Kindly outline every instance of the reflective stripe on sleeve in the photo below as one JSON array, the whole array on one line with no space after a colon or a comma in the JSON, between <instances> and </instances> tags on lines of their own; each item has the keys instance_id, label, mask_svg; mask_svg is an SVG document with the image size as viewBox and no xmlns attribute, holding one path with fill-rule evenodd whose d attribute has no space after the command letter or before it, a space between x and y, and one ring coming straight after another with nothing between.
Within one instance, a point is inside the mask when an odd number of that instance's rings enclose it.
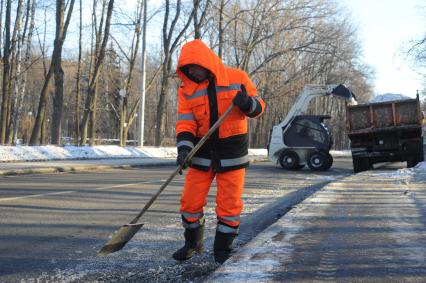
<instances>
[{"instance_id":1,"label":"reflective stripe on sleeve","mask_svg":"<svg viewBox=\"0 0 426 283\"><path fill-rule=\"evenodd\" d=\"M195 120L195 118L193 114L191 113L187 113L189 114L178 114L178 119L179 121L184 120Z\"/></svg>"},{"instance_id":2,"label":"reflective stripe on sleeve","mask_svg":"<svg viewBox=\"0 0 426 283\"><path fill-rule=\"evenodd\" d=\"M240 90L241 88L241 84L232 84L226 87L227 86L218 86L216 87L216 91L217 93L222 92L234 90Z\"/></svg>"},{"instance_id":3,"label":"reflective stripe on sleeve","mask_svg":"<svg viewBox=\"0 0 426 283\"><path fill-rule=\"evenodd\" d=\"M248 155L246 155L241 157L232 159L222 159L221 158L220 163L222 167L226 167L237 166L249 162L249 158Z\"/></svg>"},{"instance_id":4,"label":"reflective stripe on sleeve","mask_svg":"<svg viewBox=\"0 0 426 283\"><path fill-rule=\"evenodd\" d=\"M240 90L241 88L241 84L232 84L228 86L216 86L216 91L217 93L229 91L234 90ZM185 95L186 99L189 100L204 96L208 95L207 94L207 89L203 89L196 91L193 95L189 96L190 95Z\"/></svg>"},{"instance_id":5,"label":"reflective stripe on sleeve","mask_svg":"<svg viewBox=\"0 0 426 283\"><path fill-rule=\"evenodd\" d=\"M207 167L210 167L211 163L211 161L212 160L198 157L193 157L191 161L192 164L195 165L199 165Z\"/></svg>"},{"instance_id":6,"label":"reflective stripe on sleeve","mask_svg":"<svg viewBox=\"0 0 426 283\"><path fill-rule=\"evenodd\" d=\"M178 148L182 146L187 146L191 148L194 148L194 144L190 141L185 140L178 142L177 145Z\"/></svg>"}]
</instances>

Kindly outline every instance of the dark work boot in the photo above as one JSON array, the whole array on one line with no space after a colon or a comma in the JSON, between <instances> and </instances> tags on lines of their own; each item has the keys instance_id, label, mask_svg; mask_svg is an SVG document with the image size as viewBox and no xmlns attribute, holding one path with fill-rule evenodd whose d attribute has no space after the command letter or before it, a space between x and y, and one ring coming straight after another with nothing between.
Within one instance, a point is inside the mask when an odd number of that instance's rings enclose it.
<instances>
[{"instance_id":1,"label":"dark work boot","mask_svg":"<svg viewBox=\"0 0 426 283\"><path fill-rule=\"evenodd\" d=\"M214 244L214 258L216 262L221 264L225 262L230 256L232 249L232 244L237 234L231 233L225 233L218 231L216 231L215 239Z\"/></svg>"},{"instance_id":2,"label":"dark work boot","mask_svg":"<svg viewBox=\"0 0 426 283\"><path fill-rule=\"evenodd\" d=\"M190 229L186 228L184 233L185 241L185 245L173 254L173 258L177 260L182 261L189 259L197 253L201 253L203 250L203 245L204 241L203 239L204 229L204 225L202 225L194 229Z\"/></svg>"}]
</instances>

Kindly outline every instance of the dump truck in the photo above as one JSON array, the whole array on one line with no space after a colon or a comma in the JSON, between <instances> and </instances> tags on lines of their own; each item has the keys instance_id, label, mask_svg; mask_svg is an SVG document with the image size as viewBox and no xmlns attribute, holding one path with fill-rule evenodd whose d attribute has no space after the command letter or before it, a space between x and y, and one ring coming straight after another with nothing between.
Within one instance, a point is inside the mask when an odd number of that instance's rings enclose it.
<instances>
[{"instance_id":1,"label":"dump truck","mask_svg":"<svg viewBox=\"0 0 426 283\"><path fill-rule=\"evenodd\" d=\"M407 99L352 105L347 105L346 109L347 119L347 130L352 154L353 164L353 168L355 173L371 169L373 169L373 164L383 162L402 162L406 161L408 168L413 167L418 163L424 160L422 129L424 114L421 110L419 96L413 99Z\"/></svg>"}]
</instances>

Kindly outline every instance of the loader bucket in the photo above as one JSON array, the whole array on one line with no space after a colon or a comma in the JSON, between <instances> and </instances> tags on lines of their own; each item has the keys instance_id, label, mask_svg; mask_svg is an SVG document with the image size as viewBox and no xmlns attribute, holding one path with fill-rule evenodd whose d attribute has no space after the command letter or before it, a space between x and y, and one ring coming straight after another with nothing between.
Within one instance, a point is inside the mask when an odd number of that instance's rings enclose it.
<instances>
[{"instance_id":1,"label":"loader bucket","mask_svg":"<svg viewBox=\"0 0 426 283\"><path fill-rule=\"evenodd\" d=\"M352 94L350 90L348 88L341 84L340 84L332 90L331 94L338 97L342 98L346 100L351 100L352 98Z\"/></svg>"}]
</instances>

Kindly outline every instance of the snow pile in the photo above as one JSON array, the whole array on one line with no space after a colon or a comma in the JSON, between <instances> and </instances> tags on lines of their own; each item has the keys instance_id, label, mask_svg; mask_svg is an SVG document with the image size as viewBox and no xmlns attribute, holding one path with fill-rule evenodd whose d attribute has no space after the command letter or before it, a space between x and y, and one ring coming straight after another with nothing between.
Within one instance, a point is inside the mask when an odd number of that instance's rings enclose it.
<instances>
[{"instance_id":1,"label":"snow pile","mask_svg":"<svg viewBox=\"0 0 426 283\"><path fill-rule=\"evenodd\" d=\"M379 95L370 100L370 103L383 102L393 101L397 100L412 99L412 98L401 94L385 93L386 94Z\"/></svg>"},{"instance_id":2,"label":"snow pile","mask_svg":"<svg viewBox=\"0 0 426 283\"><path fill-rule=\"evenodd\" d=\"M351 157L351 151L349 150L330 150L330 154L334 157L332 158L341 157Z\"/></svg>"},{"instance_id":3,"label":"snow pile","mask_svg":"<svg viewBox=\"0 0 426 283\"><path fill-rule=\"evenodd\" d=\"M374 173L371 175L376 176L380 176L385 178L389 178L396 179L404 180L418 174L426 174L426 161L417 164L415 167L411 168L407 168L399 169L393 172L384 172Z\"/></svg>"},{"instance_id":4,"label":"snow pile","mask_svg":"<svg viewBox=\"0 0 426 283\"><path fill-rule=\"evenodd\" d=\"M141 148L133 147L123 147L111 145L103 146L83 146L79 147L75 146L51 146L0 146L0 162L15 161L31 161L54 160L77 159L94 159L117 158L172 158L176 156L176 147L165 147L161 148L153 147L145 147Z\"/></svg>"},{"instance_id":5,"label":"snow pile","mask_svg":"<svg viewBox=\"0 0 426 283\"><path fill-rule=\"evenodd\" d=\"M175 158L177 153L176 147L122 147L114 145L92 146L94 147L86 146L77 147L79 146L53 146L50 145L46 146L0 146L0 162L23 161L35 161L56 160L79 159L99 159L122 158ZM249 149L249 155L262 156L262 155L266 157L267 153L266 149Z\"/></svg>"},{"instance_id":6,"label":"snow pile","mask_svg":"<svg viewBox=\"0 0 426 283\"><path fill-rule=\"evenodd\" d=\"M417 164L414 168L414 170L421 172L426 172L426 161L422 162L421 162Z\"/></svg>"}]
</instances>

